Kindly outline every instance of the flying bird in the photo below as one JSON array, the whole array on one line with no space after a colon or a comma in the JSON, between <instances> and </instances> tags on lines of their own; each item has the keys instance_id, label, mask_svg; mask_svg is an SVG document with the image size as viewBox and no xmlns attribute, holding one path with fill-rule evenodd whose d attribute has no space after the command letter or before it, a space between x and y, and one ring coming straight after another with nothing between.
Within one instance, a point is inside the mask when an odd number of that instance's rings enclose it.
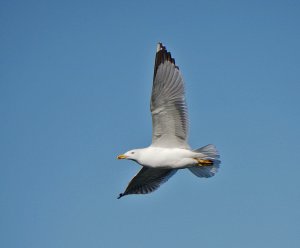
<instances>
[{"instance_id":1,"label":"flying bird","mask_svg":"<svg viewBox=\"0 0 300 248\"><path fill-rule=\"evenodd\" d=\"M155 60L152 93L150 104L152 119L152 143L148 148L134 149L116 157L119 159L126 159L135 161L142 166L141 170L135 175L129 183L125 191L119 195L118 199L126 195L133 194L147 194L156 190L179 170L187 168L194 174L199 177L210 177L214 176L218 169L220 164L219 155L214 145L210 144L198 149L192 150L188 144L188 116L187 107L185 99L184 83L182 75L171 54L162 43L158 43Z\"/></svg>"}]
</instances>

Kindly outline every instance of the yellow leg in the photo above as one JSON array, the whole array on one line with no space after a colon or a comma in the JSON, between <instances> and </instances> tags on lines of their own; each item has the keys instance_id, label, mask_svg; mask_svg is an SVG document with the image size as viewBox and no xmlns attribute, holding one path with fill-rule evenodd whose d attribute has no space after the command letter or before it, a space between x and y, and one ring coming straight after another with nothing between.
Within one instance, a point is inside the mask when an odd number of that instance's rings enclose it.
<instances>
[{"instance_id":1,"label":"yellow leg","mask_svg":"<svg viewBox=\"0 0 300 248\"><path fill-rule=\"evenodd\" d=\"M199 166L212 166L213 165L213 161L212 160L208 160L195 158L195 159L197 162Z\"/></svg>"}]
</instances>

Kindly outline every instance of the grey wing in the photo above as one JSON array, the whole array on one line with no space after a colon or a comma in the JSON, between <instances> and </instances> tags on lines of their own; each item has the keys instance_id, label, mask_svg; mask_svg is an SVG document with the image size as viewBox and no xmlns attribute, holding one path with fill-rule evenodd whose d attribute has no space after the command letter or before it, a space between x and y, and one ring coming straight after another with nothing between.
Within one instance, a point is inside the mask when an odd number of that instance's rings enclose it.
<instances>
[{"instance_id":1,"label":"grey wing","mask_svg":"<svg viewBox=\"0 0 300 248\"><path fill-rule=\"evenodd\" d=\"M129 183L125 191L119 195L118 199L126 195L131 194L147 194L152 192L159 188L161 184L165 183L170 177L174 175L177 171L176 169L159 169L143 167L132 179Z\"/></svg>"},{"instance_id":2,"label":"grey wing","mask_svg":"<svg viewBox=\"0 0 300 248\"><path fill-rule=\"evenodd\" d=\"M151 102L152 124L153 128L152 139L152 146L165 147L189 148L187 143L188 129L188 120L187 107L185 99L184 86L184 82L178 67L175 64L175 60L162 44L158 43L155 61L153 83Z\"/></svg>"}]
</instances>

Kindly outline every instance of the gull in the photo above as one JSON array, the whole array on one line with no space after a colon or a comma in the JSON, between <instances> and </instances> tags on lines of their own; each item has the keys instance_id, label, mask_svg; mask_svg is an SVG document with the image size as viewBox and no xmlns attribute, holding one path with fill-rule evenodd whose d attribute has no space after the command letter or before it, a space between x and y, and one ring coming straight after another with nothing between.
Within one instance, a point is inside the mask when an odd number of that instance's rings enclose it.
<instances>
[{"instance_id":1,"label":"gull","mask_svg":"<svg viewBox=\"0 0 300 248\"><path fill-rule=\"evenodd\" d=\"M152 117L152 143L148 148L134 149L118 156L117 159L126 159L135 161L143 167L140 170L132 179L123 193L119 194L118 199L126 195L133 194L147 194L156 190L179 170L187 168L198 177L203 177L207 178L215 175L220 165L219 155L214 145L210 144L200 148L192 150L188 144L188 118L187 107L185 99L184 83L182 75L171 54L162 43L158 43L156 52L152 91L150 106Z\"/></svg>"}]
</instances>

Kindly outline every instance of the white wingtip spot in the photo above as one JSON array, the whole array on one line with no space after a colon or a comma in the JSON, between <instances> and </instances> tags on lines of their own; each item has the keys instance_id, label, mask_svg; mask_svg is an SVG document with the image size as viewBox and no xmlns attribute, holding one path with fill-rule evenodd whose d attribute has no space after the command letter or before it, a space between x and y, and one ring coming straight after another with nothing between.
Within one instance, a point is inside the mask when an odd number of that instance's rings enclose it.
<instances>
[{"instance_id":1,"label":"white wingtip spot","mask_svg":"<svg viewBox=\"0 0 300 248\"><path fill-rule=\"evenodd\" d=\"M160 42L157 43L157 48L156 52L158 52L162 49L161 45L162 47L162 43Z\"/></svg>"}]
</instances>

